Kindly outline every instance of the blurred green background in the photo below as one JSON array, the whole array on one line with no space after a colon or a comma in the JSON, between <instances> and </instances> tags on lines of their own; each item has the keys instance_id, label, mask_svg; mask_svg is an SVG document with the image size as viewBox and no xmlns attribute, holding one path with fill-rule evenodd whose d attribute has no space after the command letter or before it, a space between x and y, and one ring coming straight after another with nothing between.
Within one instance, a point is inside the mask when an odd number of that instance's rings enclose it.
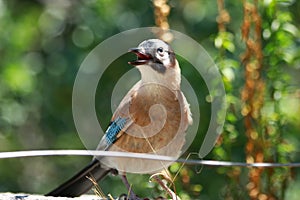
<instances>
[{"instance_id":1,"label":"blurred green background","mask_svg":"<svg viewBox=\"0 0 300 200\"><path fill-rule=\"evenodd\" d=\"M0 151L11 151L41 149L84 149L75 128L72 116L72 89L76 74L83 59L98 43L115 34L128 29L155 25L153 1L126 0L122 1L112 0L0 0ZM300 144L300 36L299 32L300 18L300 0L260 0L258 4L259 12L262 19L262 42L263 62L262 77L265 83L264 98L260 118L256 120L259 134L256 141L263 141L262 150L266 162L296 162L300 160L299 150ZM172 0L167 3L172 7L168 19L170 28L185 33L202 44L220 68L226 89L228 110L223 133L215 148L205 159L236 161L245 162L247 157L245 149L250 139L246 137L242 111L243 103L241 99L241 93L245 83L245 68L240 59L246 48L241 36L241 28L244 16L242 0L225 1L225 6L231 18L224 31L220 33L216 19L219 14L216 0ZM91 158L76 156L65 156L61 157L47 157L4 159L0 160L0 192L46 193L71 176L89 162ZM249 169L234 167L230 168L219 167L185 166L180 172L176 180L177 193L183 199L251 199L251 187L249 179ZM297 199L300 194L299 169L277 168L263 171L260 178L260 195L258 199ZM96 108L100 123L104 127L108 125L111 116L110 105L111 92L118 78L132 67L125 63L134 56L126 54L111 65L100 80L102 88L97 91ZM194 73L193 68L184 60L180 58L183 74L191 83L198 95L201 113L201 121L198 136L186 154L198 151L210 117L210 105L206 100L208 93L202 78ZM148 182L149 175L130 175L129 180L133 185L134 192L142 196L154 197L165 194L154 184ZM104 192L117 196L126 191L119 177L108 176L100 185ZM170 167L174 175L179 168L180 164L175 164ZM125 65L120 70L119 65Z\"/></svg>"}]
</instances>

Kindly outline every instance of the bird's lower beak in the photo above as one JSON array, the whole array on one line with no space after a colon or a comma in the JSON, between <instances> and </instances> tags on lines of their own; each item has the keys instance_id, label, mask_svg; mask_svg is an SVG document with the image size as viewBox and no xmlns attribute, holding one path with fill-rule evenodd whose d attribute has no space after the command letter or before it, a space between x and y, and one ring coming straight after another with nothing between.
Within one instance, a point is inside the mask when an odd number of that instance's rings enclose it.
<instances>
[{"instance_id":1,"label":"bird's lower beak","mask_svg":"<svg viewBox=\"0 0 300 200\"><path fill-rule=\"evenodd\" d=\"M140 65L142 65L148 63L148 61L152 59L152 56L150 54L144 53L143 49L141 48L131 48L130 50L129 48L129 52L131 52L137 55L137 60L128 62L130 64L135 66Z\"/></svg>"}]
</instances>

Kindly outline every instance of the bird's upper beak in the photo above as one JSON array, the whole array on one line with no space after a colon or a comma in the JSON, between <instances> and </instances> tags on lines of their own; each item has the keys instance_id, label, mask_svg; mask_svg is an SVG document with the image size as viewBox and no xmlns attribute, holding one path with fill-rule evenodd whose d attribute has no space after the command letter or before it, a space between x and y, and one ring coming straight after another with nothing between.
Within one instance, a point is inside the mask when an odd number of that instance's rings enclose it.
<instances>
[{"instance_id":1,"label":"bird's upper beak","mask_svg":"<svg viewBox=\"0 0 300 200\"><path fill-rule=\"evenodd\" d=\"M137 55L137 60L128 62L130 64L135 66L140 65L146 64L153 58L150 54L143 52L145 51L141 48L131 48L130 47L129 52L131 52Z\"/></svg>"}]
</instances>

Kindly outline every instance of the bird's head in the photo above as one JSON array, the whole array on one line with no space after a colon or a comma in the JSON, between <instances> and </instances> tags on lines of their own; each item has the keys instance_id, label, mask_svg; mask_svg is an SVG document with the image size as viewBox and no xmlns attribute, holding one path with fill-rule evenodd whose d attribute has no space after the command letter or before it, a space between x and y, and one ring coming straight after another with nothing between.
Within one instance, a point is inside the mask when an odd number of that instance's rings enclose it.
<instances>
[{"instance_id":1,"label":"bird's head","mask_svg":"<svg viewBox=\"0 0 300 200\"><path fill-rule=\"evenodd\" d=\"M164 84L172 85L176 90L180 85L180 69L177 61L174 52L168 43L158 39L151 39L141 42L137 48L132 48L128 50L137 55L137 60L128 63L137 67L141 73L143 83L144 82L156 82Z\"/></svg>"}]
</instances>

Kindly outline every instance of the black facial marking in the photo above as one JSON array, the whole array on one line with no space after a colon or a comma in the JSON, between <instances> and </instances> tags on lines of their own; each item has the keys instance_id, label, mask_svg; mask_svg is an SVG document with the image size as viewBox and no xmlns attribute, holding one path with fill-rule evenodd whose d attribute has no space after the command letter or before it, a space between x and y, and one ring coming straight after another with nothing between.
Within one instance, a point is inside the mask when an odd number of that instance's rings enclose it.
<instances>
[{"instance_id":1,"label":"black facial marking","mask_svg":"<svg viewBox=\"0 0 300 200\"><path fill-rule=\"evenodd\" d=\"M149 63L149 64L153 69L159 73L164 74L166 72L166 68L162 63L156 62L151 62L153 63Z\"/></svg>"}]
</instances>

